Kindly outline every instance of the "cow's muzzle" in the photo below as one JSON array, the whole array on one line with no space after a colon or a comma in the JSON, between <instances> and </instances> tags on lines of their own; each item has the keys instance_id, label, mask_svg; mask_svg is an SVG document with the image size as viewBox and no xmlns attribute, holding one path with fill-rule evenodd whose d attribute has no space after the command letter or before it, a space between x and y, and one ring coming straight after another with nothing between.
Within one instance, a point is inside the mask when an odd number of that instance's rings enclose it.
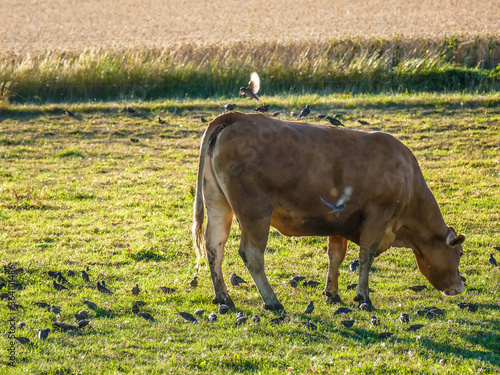
<instances>
[{"instance_id":1,"label":"cow's muzzle","mask_svg":"<svg viewBox=\"0 0 500 375\"><path fill-rule=\"evenodd\" d=\"M465 285L465 284L464 280L459 280L461 281L461 285L457 288L448 290L442 291L442 293L448 296L453 296L459 294L460 294L463 292Z\"/></svg>"}]
</instances>

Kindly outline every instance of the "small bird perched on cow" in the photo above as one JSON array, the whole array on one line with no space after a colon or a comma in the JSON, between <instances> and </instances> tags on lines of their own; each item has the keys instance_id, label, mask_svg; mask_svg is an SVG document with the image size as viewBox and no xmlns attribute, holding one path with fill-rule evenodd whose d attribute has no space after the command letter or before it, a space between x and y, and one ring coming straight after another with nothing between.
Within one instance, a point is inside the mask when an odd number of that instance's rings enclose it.
<instances>
[{"instance_id":1,"label":"small bird perched on cow","mask_svg":"<svg viewBox=\"0 0 500 375\"><path fill-rule=\"evenodd\" d=\"M345 125L339 120L335 118L330 116L326 116L325 119L325 120L329 121L331 125L336 126L340 126L345 127Z\"/></svg>"},{"instance_id":2,"label":"small bird perched on cow","mask_svg":"<svg viewBox=\"0 0 500 375\"><path fill-rule=\"evenodd\" d=\"M237 106L236 104L228 103L223 106L224 110L225 113L229 112L234 111L234 110Z\"/></svg>"},{"instance_id":3,"label":"small bird perched on cow","mask_svg":"<svg viewBox=\"0 0 500 375\"><path fill-rule=\"evenodd\" d=\"M256 95L260 89L260 79L259 75L255 72L252 72L250 76L250 80L247 87L241 87L239 91L240 96L244 95L248 96L249 100L255 99L258 103L262 102L260 98Z\"/></svg>"}]
</instances>

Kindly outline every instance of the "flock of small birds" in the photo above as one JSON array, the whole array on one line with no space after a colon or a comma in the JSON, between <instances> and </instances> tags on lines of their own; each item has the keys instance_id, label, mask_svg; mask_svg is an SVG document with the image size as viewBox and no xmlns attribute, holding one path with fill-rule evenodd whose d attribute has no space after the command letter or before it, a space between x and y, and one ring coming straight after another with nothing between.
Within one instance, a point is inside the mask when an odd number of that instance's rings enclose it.
<instances>
[{"instance_id":1,"label":"flock of small birds","mask_svg":"<svg viewBox=\"0 0 500 375\"><path fill-rule=\"evenodd\" d=\"M52 328L42 328L38 330L38 338L43 341L48 338L51 331L81 331L92 328L89 310L81 310L73 314L76 323L72 324L60 321L61 307L41 301L37 301L32 304L39 308L55 314L57 318L52 324ZM76 277L76 271L68 270L65 275L60 271L48 271L47 275L52 279L52 287L59 292L71 289L71 284L66 277ZM322 283L298 275L289 278L289 286L296 289L300 286L311 288L318 288ZM133 300L131 309L132 313L141 318L148 321L155 321L154 317L148 312L142 310L148 303L140 300ZM203 321L205 312L203 309L196 309L193 314L181 310L175 314L188 323L198 323ZM416 316L432 319L444 315L446 310L431 306L415 312ZM254 315L250 318L238 311L234 325L239 326L247 324L260 324L262 318L258 315ZM408 313L402 312L397 319L401 324L406 325L406 330L415 332L425 327L425 324L410 324L411 319ZM208 314L206 321L212 323L217 321L219 315L224 315L230 312L230 307L224 304L220 304L215 312ZM0 299L8 301L7 306L11 311L18 311L25 308L21 304L10 301L9 293L1 292ZM249 283L235 273L231 273L229 280L231 285L237 288ZM458 309L474 312L478 311L478 306L471 302L464 301L457 304ZM98 280L95 288L101 293L107 295L115 294L107 286L104 280ZM293 323L285 311L281 315L268 321L272 324ZM80 301L90 310L97 312L105 311L94 302L87 300ZM346 307L339 307L333 312L333 316L339 315L343 317L353 312L353 309ZM349 330L355 326L356 321L352 318L339 321L339 325ZM315 310L314 302L310 300L302 315L311 317ZM84 283L92 284L87 268L80 271L80 277ZM24 286L16 280L10 280L8 287L14 290L23 290ZM404 288L417 293L428 289L426 285L415 285ZM10 270L4 265L3 272L15 275L28 272L22 268ZM301 321L310 331L318 328L310 318L305 321ZM177 289L161 286L157 289L164 294L176 293ZM26 345L32 341L26 337L16 335L15 339L21 344ZM196 276L188 282L189 289L195 289L198 285L198 277ZM377 316L372 315L369 322L374 326L381 326L381 321ZM129 292L134 296L138 296L141 292L139 285L135 284ZM372 312L372 308L365 303L361 303L357 308L361 311ZM355 260L348 265L351 272L355 272L359 266L359 261ZM378 335L381 340L392 337L395 333L389 332L384 332ZM496 258L490 253L489 263L493 266L497 266ZM26 328L25 322L19 322L16 327L21 330ZM356 289L357 283L346 286L348 290ZM0 282L0 290L7 287L7 282ZM464 323L461 318L458 323ZM496 248L500 252L500 247Z\"/></svg>"},{"instance_id":2,"label":"flock of small birds","mask_svg":"<svg viewBox=\"0 0 500 375\"><path fill-rule=\"evenodd\" d=\"M261 81L259 76L256 72L252 72L247 87L240 87L239 91L239 95L248 97L248 99L257 101L260 105L254 109L255 112L268 114L276 118L284 112L278 111L270 112L271 105L267 104L262 104L262 99L256 94L259 92L261 85ZM316 120L324 120L329 122L332 126L339 127L345 127L345 126L340 119L341 115L335 115L331 116L322 114L316 114ZM299 119L307 119L311 112L310 104L306 104L304 108L301 109L299 113L291 112L291 117L296 117ZM137 110L128 105L119 110L121 113L132 114L137 114ZM227 103L222 107L225 113L233 111L237 108L237 105L233 103ZM64 110L63 112L66 116L77 119L77 117L71 110ZM164 125L168 123L158 115L156 122L162 125ZM209 122L203 115L196 115L195 117L199 118L202 123ZM140 139L134 137L129 140L133 143L140 143ZM366 121L362 120L358 120L358 123L362 125L371 125Z\"/></svg>"},{"instance_id":3,"label":"flock of small birds","mask_svg":"<svg viewBox=\"0 0 500 375\"><path fill-rule=\"evenodd\" d=\"M245 95L247 96L249 100L255 99L257 102L262 103L262 100L256 95L260 89L260 77L256 72L252 72L250 78L250 80L247 87L241 87L239 91L240 96ZM339 126L346 127L339 119L337 115L333 116L329 116L321 114L316 115L317 120L323 119L329 122L332 126L339 127ZM299 113L291 112L291 116L301 119L306 119L311 113L311 109L308 103ZM271 106L268 104L257 106L254 111L260 113L269 113ZM233 103L228 103L223 106L225 114L226 113L233 111L237 108L237 105ZM276 111L269 114L274 118L283 113L280 111ZM369 123L362 120L358 120L359 124L369 125Z\"/></svg>"}]
</instances>

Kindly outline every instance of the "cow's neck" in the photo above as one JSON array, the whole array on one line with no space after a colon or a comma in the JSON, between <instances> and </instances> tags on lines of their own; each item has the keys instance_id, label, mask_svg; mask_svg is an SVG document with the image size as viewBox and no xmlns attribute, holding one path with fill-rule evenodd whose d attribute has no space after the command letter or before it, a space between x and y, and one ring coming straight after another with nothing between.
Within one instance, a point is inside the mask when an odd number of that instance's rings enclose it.
<instances>
[{"instance_id":1,"label":"cow's neck","mask_svg":"<svg viewBox=\"0 0 500 375\"><path fill-rule=\"evenodd\" d=\"M396 241L405 247L409 247L415 250L425 248L435 241L445 240L448 233L448 228L445 223L437 203L433 195L424 182L424 184L414 192L410 204L403 220L402 219L403 226L398 234Z\"/></svg>"}]
</instances>

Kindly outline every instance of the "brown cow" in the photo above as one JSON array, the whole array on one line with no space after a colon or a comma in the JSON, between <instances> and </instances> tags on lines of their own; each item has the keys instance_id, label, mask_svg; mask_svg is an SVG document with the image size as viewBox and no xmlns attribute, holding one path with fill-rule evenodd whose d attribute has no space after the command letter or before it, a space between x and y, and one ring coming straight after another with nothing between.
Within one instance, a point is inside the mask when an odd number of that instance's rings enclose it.
<instances>
[{"instance_id":1,"label":"brown cow","mask_svg":"<svg viewBox=\"0 0 500 375\"><path fill-rule=\"evenodd\" d=\"M221 266L234 212L241 226L241 239L239 253L261 294L267 310L283 310L268 281L264 269L264 253L271 225L286 236L329 236L329 269L324 293L333 301L338 301L338 269L345 256L348 240L360 245L359 279L355 300L371 304L369 297L368 276L374 258L392 246L412 248L420 270L433 286L447 295L462 293L464 286L458 268L465 237L446 226L437 204L424 179L414 156L408 148L391 135L380 132L366 132L277 120L261 114L245 114L236 112L222 115L211 122L205 132L201 143L197 187L194 208L193 237L198 259L206 252L214 287L215 297L213 302L234 306L224 282ZM327 202L336 203L345 191L353 191L343 209L333 213ZM204 204L207 210L207 224L203 243Z\"/></svg>"}]
</instances>

